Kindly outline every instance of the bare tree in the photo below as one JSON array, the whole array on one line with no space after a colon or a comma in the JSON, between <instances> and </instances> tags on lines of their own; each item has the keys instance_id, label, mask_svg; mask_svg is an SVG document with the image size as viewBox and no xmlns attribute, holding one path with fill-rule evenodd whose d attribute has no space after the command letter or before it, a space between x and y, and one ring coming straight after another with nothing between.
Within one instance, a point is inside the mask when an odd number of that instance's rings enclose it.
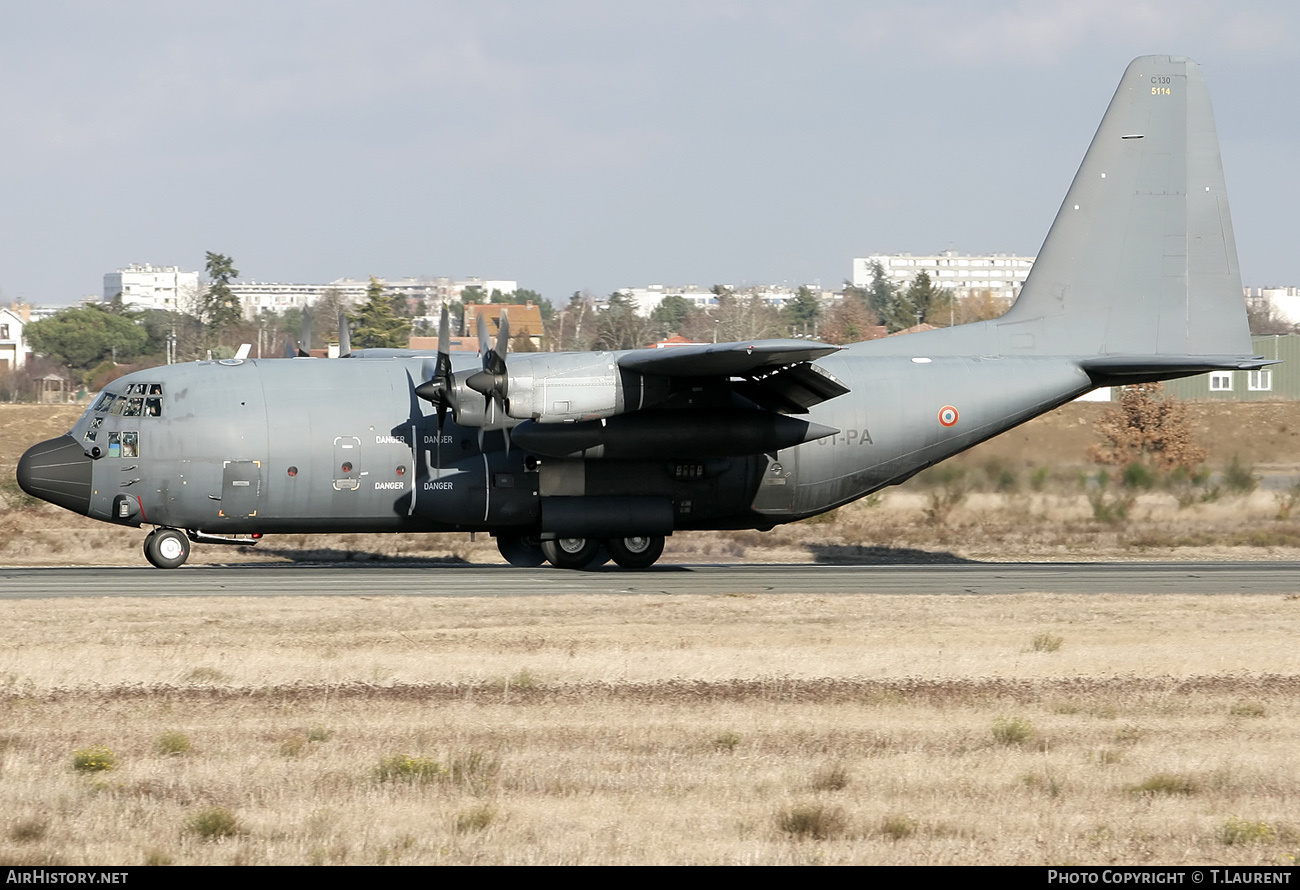
<instances>
[{"instance_id":1,"label":"bare tree","mask_svg":"<svg viewBox=\"0 0 1300 890\"><path fill-rule=\"evenodd\" d=\"M1202 463L1207 455L1207 450L1195 443L1185 404L1176 398L1165 396L1163 383L1155 382L1119 387L1118 403L1107 410L1097 423L1097 430L1104 442L1089 448L1089 457L1098 463L1124 465L1140 462L1150 462L1167 471L1179 467L1191 469Z\"/></svg>"}]
</instances>

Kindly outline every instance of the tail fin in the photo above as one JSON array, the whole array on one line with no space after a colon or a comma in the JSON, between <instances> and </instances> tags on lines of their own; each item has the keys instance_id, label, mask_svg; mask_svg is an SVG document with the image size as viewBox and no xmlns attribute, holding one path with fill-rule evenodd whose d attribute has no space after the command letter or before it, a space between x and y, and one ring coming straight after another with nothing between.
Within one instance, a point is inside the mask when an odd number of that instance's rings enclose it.
<instances>
[{"instance_id":1,"label":"tail fin","mask_svg":"<svg viewBox=\"0 0 1300 890\"><path fill-rule=\"evenodd\" d=\"M999 344L1006 353L1130 356L1248 356L1252 354L1233 233L1211 105L1199 65L1186 58L1145 55L1129 64L1015 305L997 322Z\"/></svg>"}]
</instances>

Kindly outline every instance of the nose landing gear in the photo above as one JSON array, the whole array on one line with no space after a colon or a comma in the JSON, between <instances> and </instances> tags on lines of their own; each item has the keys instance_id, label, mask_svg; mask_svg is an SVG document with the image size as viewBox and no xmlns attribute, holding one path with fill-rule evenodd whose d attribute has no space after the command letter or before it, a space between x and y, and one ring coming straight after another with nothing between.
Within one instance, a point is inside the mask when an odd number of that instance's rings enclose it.
<instances>
[{"instance_id":1,"label":"nose landing gear","mask_svg":"<svg viewBox=\"0 0 1300 890\"><path fill-rule=\"evenodd\" d=\"M154 567L167 569L176 568L185 563L190 553L190 542L185 534L175 529L167 528L157 528L146 536L143 547L145 557Z\"/></svg>"}]
</instances>

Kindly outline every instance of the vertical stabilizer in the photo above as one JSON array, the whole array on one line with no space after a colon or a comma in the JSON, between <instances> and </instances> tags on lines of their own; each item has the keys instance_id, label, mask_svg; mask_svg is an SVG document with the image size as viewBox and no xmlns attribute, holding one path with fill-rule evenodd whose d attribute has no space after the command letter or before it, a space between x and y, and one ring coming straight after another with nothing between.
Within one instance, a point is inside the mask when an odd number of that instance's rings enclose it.
<instances>
[{"instance_id":1,"label":"vertical stabilizer","mask_svg":"<svg viewBox=\"0 0 1300 890\"><path fill-rule=\"evenodd\" d=\"M1199 66L1187 58L1145 55L1129 65L1045 241L1019 298L1008 314L995 323L1001 347L1008 353L1134 355L1250 355L1252 351L1215 125L1208 94Z\"/></svg>"}]
</instances>

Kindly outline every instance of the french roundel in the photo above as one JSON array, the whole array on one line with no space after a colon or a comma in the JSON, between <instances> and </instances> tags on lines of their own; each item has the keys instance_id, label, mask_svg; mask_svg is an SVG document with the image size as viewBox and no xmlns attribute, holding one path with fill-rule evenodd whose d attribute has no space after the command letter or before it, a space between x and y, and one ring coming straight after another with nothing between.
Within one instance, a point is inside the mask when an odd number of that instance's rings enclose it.
<instances>
[{"instance_id":1,"label":"french roundel","mask_svg":"<svg viewBox=\"0 0 1300 890\"><path fill-rule=\"evenodd\" d=\"M954 406L946 405L939 410L938 415L939 422L946 427L952 427L958 422L959 416L958 410Z\"/></svg>"}]
</instances>

